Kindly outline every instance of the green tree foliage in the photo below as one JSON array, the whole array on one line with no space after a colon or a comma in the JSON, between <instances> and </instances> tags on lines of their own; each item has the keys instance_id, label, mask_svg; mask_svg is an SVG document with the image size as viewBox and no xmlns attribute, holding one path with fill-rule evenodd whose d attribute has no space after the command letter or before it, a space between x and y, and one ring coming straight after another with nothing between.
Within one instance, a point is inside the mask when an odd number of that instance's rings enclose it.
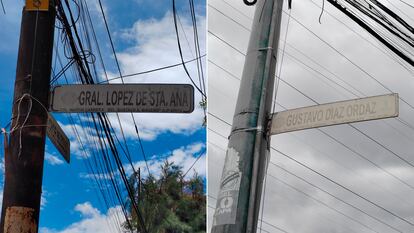
<instances>
[{"instance_id":1,"label":"green tree foliage","mask_svg":"<svg viewBox=\"0 0 414 233\"><path fill-rule=\"evenodd\" d=\"M149 233L197 233L206 232L206 197L204 191L204 183L203 178L196 173L189 179L183 179L183 174L182 167L178 166L171 162L165 161L161 168L161 174L158 179L153 176L149 176L139 182L135 173L130 179L130 186L133 187L135 200L143 216L146 227ZM126 202L129 207L131 227L125 221L124 226L126 232L141 232L137 216L130 200Z\"/></svg>"}]
</instances>

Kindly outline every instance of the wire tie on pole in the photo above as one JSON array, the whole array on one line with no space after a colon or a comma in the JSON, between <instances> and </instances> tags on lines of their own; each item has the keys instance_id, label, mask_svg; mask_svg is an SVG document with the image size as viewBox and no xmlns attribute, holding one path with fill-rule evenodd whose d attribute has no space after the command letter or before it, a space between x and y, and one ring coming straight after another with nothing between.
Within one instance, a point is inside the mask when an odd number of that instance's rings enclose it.
<instances>
[{"instance_id":1,"label":"wire tie on pole","mask_svg":"<svg viewBox=\"0 0 414 233\"><path fill-rule=\"evenodd\" d=\"M274 51L273 47L265 47L261 48L258 48L257 51L266 51L266 52L270 50L271 50L273 56L275 56L274 53L273 49Z\"/></svg>"},{"instance_id":2,"label":"wire tie on pole","mask_svg":"<svg viewBox=\"0 0 414 233\"><path fill-rule=\"evenodd\" d=\"M19 159L21 154L22 148L22 132L23 128L30 127L47 127L47 123L46 125L26 125L29 118L31 114L33 104L33 100L34 100L40 104L44 110L48 113L48 111L46 107L37 99L30 94L29 93L25 93L15 102L18 102L17 111L16 121L16 125L12 127L9 133L13 133L14 131L19 130L19 150L18 157ZM20 108L23 101L27 96L29 99L29 108L27 112L24 120L21 126L19 126L19 119L21 116ZM31 74L26 77L31 78Z\"/></svg>"},{"instance_id":3,"label":"wire tie on pole","mask_svg":"<svg viewBox=\"0 0 414 233\"><path fill-rule=\"evenodd\" d=\"M246 54L248 54L252 52L260 51L264 51L273 50L273 47L260 47L262 48L253 49L246 52Z\"/></svg>"}]
</instances>

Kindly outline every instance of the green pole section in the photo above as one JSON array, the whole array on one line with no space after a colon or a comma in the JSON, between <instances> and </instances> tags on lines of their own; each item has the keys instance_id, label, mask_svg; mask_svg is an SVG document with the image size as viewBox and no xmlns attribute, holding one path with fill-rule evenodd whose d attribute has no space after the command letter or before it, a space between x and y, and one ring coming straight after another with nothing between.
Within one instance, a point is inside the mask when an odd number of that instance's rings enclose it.
<instances>
[{"instance_id":1,"label":"green pole section","mask_svg":"<svg viewBox=\"0 0 414 233\"><path fill-rule=\"evenodd\" d=\"M256 232L259 213L263 182L267 167L270 141L267 128L272 102L276 63L282 12L283 0L261 0L257 2L251 36L247 53L234 116L232 130L230 135L226 157L220 184L220 189L217 200L216 210L213 219L212 233L252 233Z\"/></svg>"}]
</instances>

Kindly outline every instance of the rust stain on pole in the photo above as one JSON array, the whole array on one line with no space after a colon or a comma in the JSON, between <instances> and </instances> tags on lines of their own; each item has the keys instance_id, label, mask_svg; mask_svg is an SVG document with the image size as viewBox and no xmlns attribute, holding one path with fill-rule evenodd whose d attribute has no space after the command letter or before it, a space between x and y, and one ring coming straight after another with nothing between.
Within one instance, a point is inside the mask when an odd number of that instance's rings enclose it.
<instances>
[{"instance_id":1,"label":"rust stain on pole","mask_svg":"<svg viewBox=\"0 0 414 233\"><path fill-rule=\"evenodd\" d=\"M37 224L35 218L35 211L33 208L21 207L8 207L6 210L5 222L4 227L4 233L35 233L37 230Z\"/></svg>"}]
</instances>

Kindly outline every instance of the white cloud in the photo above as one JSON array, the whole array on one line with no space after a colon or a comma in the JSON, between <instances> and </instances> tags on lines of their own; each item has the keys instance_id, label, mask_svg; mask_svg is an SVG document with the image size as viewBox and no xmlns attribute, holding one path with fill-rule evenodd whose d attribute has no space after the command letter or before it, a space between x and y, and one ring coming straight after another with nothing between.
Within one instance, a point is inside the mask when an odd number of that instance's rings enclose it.
<instances>
[{"instance_id":1,"label":"white cloud","mask_svg":"<svg viewBox=\"0 0 414 233\"><path fill-rule=\"evenodd\" d=\"M43 210L46 206L48 202L46 197L49 196L49 192L43 188L42 187L41 200L41 209Z\"/></svg>"},{"instance_id":2,"label":"white cloud","mask_svg":"<svg viewBox=\"0 0 414 233\"><path fill-rule=\"evenodd\" d=\"M51 165L60 165L64 163L64 161L58 158L58 157L47 152L45 154L45 160Z\"/></svg>"},{"instance_id":3,"label":"white cloud","mask_svg":"<svg viewBox=\"0 0 414 233\"><path fill-rule=\"evenodd\" d=\"M124 75L157 68L179 63L180 61L174 28L172 15L169 11L160 19L139 20L130 28L122 30L121 37L122 38L135 44L131 47L117 54L122 71ZM200 93L195 92L195 111L190 114L165 114L139 113L133 114L140 129L141 137L145 140L155 140L158 135L162 133L168 132L184 134L190 134L202 127L203 115L203 111L198 105L201 99ZM183 67L176 67L170 69L129 78L125 78L125 83L190 83L189 79L185 73ZM135 138L136 134L132 118L130 114L119 114L126 137ZM205 17L198 17L200 45L203 55L205 52ZM187 17L181 16L180 18L186 35L189 41L192 42L192 27L191 22ZM184 56L185 60L194 59L193 54L185 41L182 29L180 29ZM196 63L187 63L187 66L194 80L198 80L197 76ZM115 114L110 114L110 119L117 132L121 131ZM111 77L119 76L116 73L111 73ZM120 83L122 80L116 80L112 82Z\"/></svg>"},{"instance_id":4,"label":"white cloud","mask_svg":"<svg viewBox=\"0 0 414 233\"><path fill-rule=\"evenodd\" d=\"M206 157L205 144L201 142L197 142L186 146L181 147L176 149L171 152L160 155L154 155L148 159L148 166L152 175L158 177L161 173L160 167L164 164L165 160L172 162L176 165L182 166L182 172L188 172L185 178L189 178L194 175L194 171L196 171L198 175L205 177L206 175ZM110 177L120 178L118 171L115 171L112 175L108 174L98 174L96 175L92 174L80 173L79 176L85 179L110 179ZM141 167L142 174L142 178L148 175L147 169L145 161L133 162L135 170ZM130 164L124 164L125 171L127 176L129 176L134 172ZM198 156L201 156L199 160L196 162Z\"/></svg>"},{"instance_id":5,"label":"white cloud","mask_svg":"<svg viewBox=\"0 0 414 233\"><path fill-rule=\"evenodd\" d=\"M195 171L202 176L206 176L206 154L205 150L203 151L205 147L205 143L197 142L199 143L194 143L187 146L184 146L174 150L170 153L162 155L156 155L152 156L152 159L148 160L148 165L152 175L158 177L161 173L160 167L164 164L165 160L172 162L176 165L182 166L182 171L187 173L186 178L193 176ZM145 161L140 161L133 164L136 170L139 166L143 172L143 176L148 175L146 166ZM132 174L132 170L131 166L127 165L126 170L127 174ZM196 159L202 153L200 159L195 163ZM191 167L194 163L194 165L191 169Z\"/></svg>"},{"instance_id":6,"label":"white cloud","mask_svg":"<svg viewBox=\"0 0 414 233\"><path fill-rule=\"evenodd\" d=\"M98 233L109 233L116 232L116 229L113 230L114 226L118 226L123 223L125 219L119 206L115 207L109 209L106 214L102 214L99 210L92 206L89 202L85 202L76 205L74 209L75 211L79 212L81 216L81 221L73 223L62 230L51 229L44 227L39 230L40 233ZM117 221L119 216L119 222Z\"/></svg>"},{"instance_id":7,"label":"white cloud","mask_svg":"<svg viewBox=\"0 0 414 233\"><path fill-rule=\"evenodd\" d=\"M100 214L99 210L93 207L89 202L84 202L86 203L78 204L76 205L74 209L79 212L80 212L82 216L89 218L95 217L100 215Z\"/></svg>"},{"instance_id":8,"label":"white cloud","mask_svg":"<svg viewBox=\"0 0 414 233\"><path fill-rule=\"evenodd\" d=\"M115 176L116 178L120 178L118 177L119 173L117 172L113 172L112 174L108 173L98 174L94 174L80 173L79 176L80 178L87 179L107 179L107 180L111 179L111 177Z\"/></svg>"},{"instance_id":9,"label":"white cloud","mask_svg":"<svg viewBox=\"0 0 414 233\"><path fill-rule=\"evenodd\" d=\"M0 162L0 171L4 178L5 168L5 161L3 157Z\"/></svg>"},{"instance_id":10,"label":"white cloud","mask_svg":"<svg viewBox=\"0 0 414 233\"><path fill-rule=\"evenodd\" d=\"M133 45L117 54L123 75L166 66L180 62L173 21L171 12L167 12L162 18L158 19L139 20L130 28L114 30L114 35L120 35L118 39ZM151 141L156 140L159 135L167 133L190 135L203 127L204 110L198 106L201 99L200 93L195 92L195 109L193 113L189 114L157 113L134 113L133 115L139 130L141 140ZM95 147L95 143L99 143L99 139L93 129L83 125L82 126L76 117L74 124L63 124L59 122L65 132L68 136L71 142L71 154L75 154L78 159L87 158L91 153L90 149ZM183 83L188 84L190 82L184 71L183 67L176 67L170 69L143 75L128 78L124 78L126 83ZM127 140L137 140L137 135L133 120L130 113L108 113L109 120L117 135L121 135L122 130ZM193 52L194 48L188 46L185 40L184 32L191 44L193 34L191 21L188 16L181 15L180 20L183 26L179 28L185 60L194 58ZM205 17L198 17L199 34L201 53L205 55L205 32L206 22ZM192 62L187 64L189 70L194 79L198 80L197 75L196 63ZM91 119L82 114L80 118L83 122L91 121ZM114 69L112 72L108 72L110 77L118 76ZM82 145L77 141L78 137L82 139ZM114 63L113 57L107 63ZM96 4L91 8L96 10ZM100 77L105 77L101 72Z\"/></svg>"}]
</instances>

